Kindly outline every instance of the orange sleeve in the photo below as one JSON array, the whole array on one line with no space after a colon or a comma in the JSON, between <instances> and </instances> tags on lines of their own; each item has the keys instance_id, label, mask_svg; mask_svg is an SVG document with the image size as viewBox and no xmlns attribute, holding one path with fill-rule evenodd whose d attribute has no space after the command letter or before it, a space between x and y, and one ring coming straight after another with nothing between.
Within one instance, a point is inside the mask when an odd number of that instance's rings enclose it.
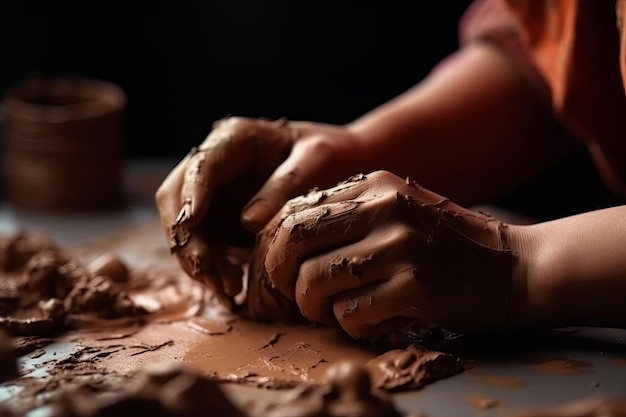
<instances>
[{"instance_id":1,"label":"orange sleeve","mask_svg":"<svg viewBox=\"0 0 626 417\"><path fill-rule=\"evenodd\" d=\"M531 52L524 40L523 29L504 0L475 0L465 13L459 25L459 35L461 46L476 41L488 42L497 46L511 58L526 77L540 98L549 106L550 102L550 90L541 74L537 69L531 55Z\"/></svg>"},{"instance_id":2,"label":"orange sleeve","mask_svg":"<svg viewBox=\"0 0 626 417\"><path fill-rule=\"evenodd\" d=\"M626 97L620 71L620 41L615 8L615 0L556 0L544 1L506 0L509 6L523 29L524 40L537 67L550 87L554 109L568 127L587 141L591 155L608 185L618 194L626 196L626 123L622 122L626 114Z\"/></svg>"}]
</instances>

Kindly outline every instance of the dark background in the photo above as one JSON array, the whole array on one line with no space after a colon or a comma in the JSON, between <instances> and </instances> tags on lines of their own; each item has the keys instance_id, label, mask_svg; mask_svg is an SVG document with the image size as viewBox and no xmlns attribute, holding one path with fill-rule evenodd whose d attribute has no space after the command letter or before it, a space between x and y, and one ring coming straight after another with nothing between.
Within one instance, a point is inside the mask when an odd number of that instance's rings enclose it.
<instances>
[{"instance_id":1,"label":"dark background","mask_svg":"<svg viewBox=\"0 0 626 417\"><path fill-rule=\"evenodd\" d=\"M121 86L128 95L128 135L126 153L130 158L164 156L179 159L209 133L212 122L227 115L294 119L344 124L418 83L438 62L457 48L457 24L471 0L308 0L200 0L154 1L0 0L0 95L30 74L75 74L111 81ZM614 200L598 176L584 148L541 177L498 204L540 219L547 219L614 204Z\"/></svg>"},{"instance_id":2,"label":"dark background","mask_svg":"<svg viewBox=\"0 0 626 417\"><path fill-rule=\"evenodd\" d=\"M0 5L0 94L31 73L74 74L114 81L128 93L128 116L129 136L127 150L129 156L180 156L206 136L213 121L227 115L259 116L345 123L402 92L422 79L436 63L457 48L457 23L470 0L423 1L395 0L379 1L357 0L205 0L149 1L1 0Z\"/></svg>"}]
</instances>

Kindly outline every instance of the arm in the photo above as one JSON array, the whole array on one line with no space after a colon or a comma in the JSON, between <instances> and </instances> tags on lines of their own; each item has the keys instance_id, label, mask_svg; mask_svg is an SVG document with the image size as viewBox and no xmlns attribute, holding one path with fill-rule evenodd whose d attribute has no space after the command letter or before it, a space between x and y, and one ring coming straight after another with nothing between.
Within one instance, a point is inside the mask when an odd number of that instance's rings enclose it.
<instances>
[{"instance_id":1,"label":"arm","mask_svg":"<svg viewBox=\"0 0 626 417\"><path fill-rule=\"evenodd\" d=\"M518 301L515 309L520 315L520 321L523 325L546 327L581 325L585 326L626 327L626 211L626 206L619 206L530 226L520 226L516 234L521 240L521 256L516 275Z\"/></svg>"},{"instance_id":2,"label":"arm","mask_svg":"<svg viewBox=\"0 0 626 417\"><path fill-rule=\"evenodd\" d=\"M469 44L415 88L348 125L347 129L358 137L366 161L361 169L365 172L383 168L402 176L410 176L426 186L463 204L474 204L492 200L533 178L555 162L574 146L554 119L547 103L538 97L527 78L501 49L487 42L475 42Z\"/></svg>"}]
</instances>

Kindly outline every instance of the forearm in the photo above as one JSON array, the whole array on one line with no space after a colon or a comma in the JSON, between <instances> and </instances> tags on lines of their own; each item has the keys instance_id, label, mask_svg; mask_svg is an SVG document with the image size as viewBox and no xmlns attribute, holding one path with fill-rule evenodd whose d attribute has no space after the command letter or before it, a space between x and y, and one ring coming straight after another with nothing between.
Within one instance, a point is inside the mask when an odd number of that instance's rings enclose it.
<instances>
[{"instance_id":1,"label":"forearm","mask_svg":"<svg viewBox=\"0 0 626 417\"><path fill-rule=\"evenodd\" d=\"M548 326L552 327L582 325L612 327L626 327L626 205L587 213L550 222L518 228L524 242L519 265L522 270L517 276L517 304L521 322L534 326Z\"/></svg>"},{"instance_id":2,"label":"forearm","mask_svg":"<svg viewBox=\"0 0 626 417\"><path fill-rule=\"evenodd\" d=\"M463 204L474 204L489 201L534 177L570 149L571 144L565 141L563 133L552 117L548 106L537 97L529 82L505 53L490 44L476 43L463 48L450 62L407 93L376 109L350 124L347 128L360 138L362 151L366 155L363 170L387 169L401 176L409 175L424 185Z\"/></svg>"}]
</instances>

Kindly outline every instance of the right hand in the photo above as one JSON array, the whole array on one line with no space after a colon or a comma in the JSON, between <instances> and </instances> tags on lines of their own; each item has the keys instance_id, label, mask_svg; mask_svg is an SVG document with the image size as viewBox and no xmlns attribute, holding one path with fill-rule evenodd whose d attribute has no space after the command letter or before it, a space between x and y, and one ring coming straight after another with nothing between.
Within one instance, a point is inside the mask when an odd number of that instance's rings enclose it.
<instances>
[{"instance_id":1,"label":"right hand","mask_svg":"<svg viewBox=\"0 0 626 417\"><path fill-rule=\"evenodd\" d=\"M359 161L357 142L352 134L337 126L303 122L272 121L233 117L216 122L212 131L199 147L193 149L173 170L158 189L156 199L163 227L171 249L182 267L190 276L207 284L217 293L232 297L242 290L240 263L232 261L228 255L232 248L250 248L253 242L253 235L262 229L288 200L317 186L324 187L337 182L352 173L348 159Z\"/></svg>"}]
</instances>

